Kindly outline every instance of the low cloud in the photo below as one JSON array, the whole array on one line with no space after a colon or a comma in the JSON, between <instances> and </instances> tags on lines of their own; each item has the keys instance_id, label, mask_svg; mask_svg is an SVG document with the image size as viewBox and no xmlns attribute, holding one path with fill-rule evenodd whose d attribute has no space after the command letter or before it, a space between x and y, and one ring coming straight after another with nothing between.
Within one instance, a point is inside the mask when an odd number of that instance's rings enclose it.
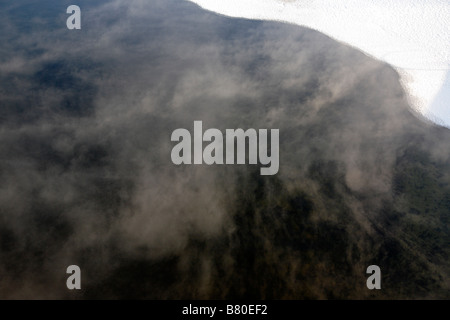
<instances>
[{"instance_id":1,"label":"low cloud","mask_svg":"<svg viewBox=\"0 0 450 320\"><path fill-rule=\"evenodd\" d=\"M352 279L374 259L382 265L389 256L385 249L400 246L396 258L408 261L420 255L419 264L433 295L441 296L435 279L448 276L448 262L423 257L424 247L415 248L384 224L383 209L398 206L392 191L399 158L414 146L423 151L440 168L449 161L448 131L418 119L409 109L395 70L314 31L279 23L231 19L212 14L184 1L115 1L92 5L82 2L82 31L65 30L65 2L60 5L63 11L48 8L44 1L39 21L23 22L17 12L27 5L2 5L0 38L6 43L0 63L1 100L0 131L0 238L0 298L228 298L232 297L287 298L368 297L363 270L358 281ZM171 160L171 133L178 128L192 128L194 120L202 120L206 128L280 129L280 172L269 178L259 176L259 166L174 166ZM76 294L65 289L65 267L77 263L83 271L83 290ZM392 290L387 290L378 297L414 297L428 294L413 291L418 275L402 293L395 292L404 282L393 279ZM448 169L436 181L449 181ZM30 33L19 29L29 23Z\"/></svg>"}]
</instances>

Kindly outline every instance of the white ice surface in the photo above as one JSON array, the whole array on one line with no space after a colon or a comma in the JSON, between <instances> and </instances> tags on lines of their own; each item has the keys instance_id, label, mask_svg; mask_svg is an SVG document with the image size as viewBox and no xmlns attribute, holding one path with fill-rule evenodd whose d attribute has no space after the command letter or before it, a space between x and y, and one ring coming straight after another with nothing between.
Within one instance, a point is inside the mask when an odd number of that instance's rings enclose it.
<instances>
[{"instance_id":1,"label":"white ice surface","mask_svg":"<svg viewBox=\"0 0 450 320\"><path fill-rule=\"evenodd\" d=\"M369 55L392 65L400 74L402 84L413 108L434 122L450 127L450 0L187 0L195 3L208 10L228 16L254 19L284 21L317 30L339 41L344 42L361 50Z\"/></svg>"}]
</instances>

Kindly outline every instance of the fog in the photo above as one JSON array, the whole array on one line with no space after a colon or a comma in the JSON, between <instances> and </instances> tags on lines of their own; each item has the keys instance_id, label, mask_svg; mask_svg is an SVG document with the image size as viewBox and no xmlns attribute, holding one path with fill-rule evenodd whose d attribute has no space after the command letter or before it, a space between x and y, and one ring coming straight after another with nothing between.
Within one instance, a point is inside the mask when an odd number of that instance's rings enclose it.
<instances>
[{"instance_id":1,"label":"fog","mask_svg":"<svg viewBox=\"0 0 450 320\"><path fill-rule=\"evenodd\" d=\"M204 0L190 0L206 9L229 16L251 19L283 21L317 30L337 40L354 47L372 57L388 63L396 69L400 75L400 81L405 89L411 107L435 123L450 127L448 96L450 89L448 81L450 66L450 33L447 26L450 22L450 4L444 0L403 0L399 1L385 0L368 1L354 0L337 1L319 0L308 1L296 0L246 0L242 1L222 0L218 1Z\"/></svg>"},{"instance_id":2,"label":"fog","mask_svg":"<svg viewBox=\"0 0 450 320\"><path fill-rule=\"evenodd\" d=\"M449 181L449 131L429 122L410 108L396 70L316 31L281 23L226 18L206 11L187 1L118 1L78 2L82 10L82 30L70 31L65 27L67 0L57 4L44 0L37 8L32 2L2 3L0 17L2 52L0 60L0 178L0 297L9 299L148 298L158 299L177 298L394 298L443 297L448 287L448 247L427 257L428 244L403 236L404 224L385 221L386 206L405 213L408 199L395 196L393 181L400 162L411 150L427 154L421 165L432 163L443 170L429 179L440 182L445 197ZM178 128L192 129L194 121L201 120L205 128L230 129L280 129L280 171L273 177L260 177L258 165L173 165L171 133ZM365 288L365 268L372 263L384 266L387 290L373 294ZM442 226L436 237L445 242L448 237L448 209L440 216L415 216L424 226ZM66 268L74 263L82 269L82 291L72 292L65 287ZM390 261L402 261L405 265L393 265ZM397 276L403 273L409 274L408 280ZM416 289L421 280L425 289Z\"/></svg>"}]
</instances>

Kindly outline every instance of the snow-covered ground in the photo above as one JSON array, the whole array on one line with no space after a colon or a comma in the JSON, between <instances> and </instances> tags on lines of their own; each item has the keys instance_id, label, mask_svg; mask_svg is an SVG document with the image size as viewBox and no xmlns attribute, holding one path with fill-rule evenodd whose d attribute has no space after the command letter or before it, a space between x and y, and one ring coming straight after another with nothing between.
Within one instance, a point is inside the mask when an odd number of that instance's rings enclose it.
<instances>
[{"instance_id":1,"label":"snow-covered ground","mask_svg":"<svg viewBox=\"0 0 450 320\"><path fill-rule=\"evenodd\" d=\"M335 39L349 44L376 58L391 64L401 75L402 84L409 95L410 104L418 111L434 122L450 127L450 0L187 0L195 3L208 10L229 16L256 19L284 21L308 27L319 31Z\"/></svg>"}]
</instances>

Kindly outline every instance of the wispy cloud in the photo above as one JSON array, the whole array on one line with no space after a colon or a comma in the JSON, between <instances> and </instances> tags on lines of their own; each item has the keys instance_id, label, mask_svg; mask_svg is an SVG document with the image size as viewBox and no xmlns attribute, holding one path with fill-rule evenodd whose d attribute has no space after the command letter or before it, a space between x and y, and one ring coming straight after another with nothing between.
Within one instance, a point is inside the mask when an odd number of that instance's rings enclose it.
<instances>
[{"instance_id":1,"label":"wispy cloud","mask_svg":"<svg viewBox=\"0 0 450 320\"><path fill-rule=\"evenodd\" d=\"M422 148L437 164L449 161L448 130L417 120L411 113L395 70L314 31L280 23L230 19L209 13L186 1L115 1L93 5L81 2L83 24L80 32L65 29L65 3L32 11L19 4L2 4L0 37L3 44L0 62L0 157L0 296L4 298L144 297L163 298L257 297L264 298L330 297L330 292L340 297L367 297L366 289L350 281L366 264L385 248L383 237L378 222L385 203L392 203L392 182L398 158L410 144ZM280 128L280 171L276 177L260 178L258 166L173 166L171 159L171 133L177 128L191 128L194 120L201 120L207 128ZM77 263L83 271L83 291L77 295L65 289L65 267ZM265 276L262 285L253 273L260 271ZM401 252L410 260L411 253L402 246ZM407 290L403 296L414 297L416 293ZM395 287L384 296L396 296ZM126 291L131 280L135 292ZM336 267L345 262L345 271ZM425 270L432 263L425 259ZM343 285L333 287L334 280ZM448 171L441 173L448 180Z\"/></svg>"}]
</instances>

